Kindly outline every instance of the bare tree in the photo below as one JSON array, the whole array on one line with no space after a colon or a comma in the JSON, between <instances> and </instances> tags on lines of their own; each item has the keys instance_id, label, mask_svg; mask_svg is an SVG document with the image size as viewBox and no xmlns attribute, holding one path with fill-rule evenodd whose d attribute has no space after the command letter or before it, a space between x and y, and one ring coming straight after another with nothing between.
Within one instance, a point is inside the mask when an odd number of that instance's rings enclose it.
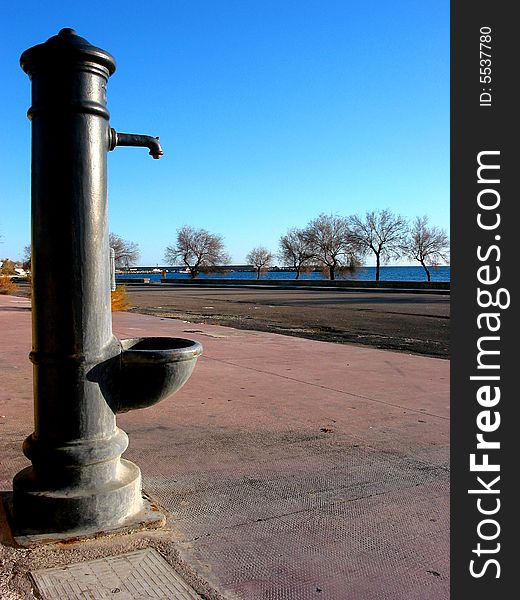
<instances>
[{"instance_id":1,"label":"bare tree","mask_svg":"<svg viewBox=\"0 0 520 600\"><path fill-rule=\"evenodd\" d=\"M261 272L267 271L272 264L273 258L274 258L272 253L268 251L265 247L260 246L255 248L248 253L246 257L246 262L251 264L255 267L257 274L257 280L260 279Z\"/></svg>"},{"instance_id":2,"label":"bare tree","mask_svg":"<svg viewBox=\"0 0 520 600\"><path fill-rule=\"evenodd\" d=\"M416 218L411 228L404 248L406 255L418 261L423 267L426 273L428 282L432 281L428 266L438 266L441 262L449 260L449 248L450 244L448 236L445 231L435 226L428 226L428 216L425 216Z\"/></svg>"},{"instance_id":3,"label":"bare tree","mask_svg":"<svg viewBox=\"0 0 520 600\"><path fill-rule=\"evenodd\" d=\"M119 236L113 233L109 233L109 246L114 249L115 257L115 264L116 268L121 268L123 267L128 269L130 265L135 264L139 258L140 254L139 247L137 243L124 240Z\"/></svg>"},{"instance_id":4,"label":"bare tree","mask_svg":"<svg viewBox=\"0 0 520 600\"><path fill-rule=\"evenodd\" d=\"M22 266L25 271L31 271L31 244L24 246L24 251L22 263Z\"/></svg>"},{"instance_id":5,"label":"bare tree","mask_svg":"<svg viewBox=\"0 0 520 600\"><path fill-rule=\"evenodd\" d=\"M200 272L213 270L220 265L229 263L230 259L224 248L223 238L218 235L212 234L203 229L196 229L187 225L177 230L177 238L175 246L167 246L165 253L165 260L171 264L180 259L189 271L192 278L195 278Z\"/></svg>"},{"instance_id":6,"label":"bare tree","mask_svg":"<svg viewBox=\"0 0 520 600\"><path fill-rule=\"evenodd\" d=\"M359 260L355 246L351 240L348 222L346 218L335 215L320 214L317 218L311 221L305 231L305 236L313 252L313 258L319 262L329 275L330 280L334 280L338 271L345 269L354 270L359 264Z\"/></svg>"},{"instance_id":7,"label":"bare tree","mask_svg":"<svg viewBox=\"0 0 520 600\"><path fill-rule=\"evenodd\" d=\"M380 266L393 258L399 258L403 252L403 243L406 238L408 226L406 219L386 209L378 212L374 211L367 212L364 218L354 215L349 218L349 223L351 240L361 254L374 253L376 260L376 281L380 280Z\"/></svg>"},{"instance_id":8,"label":"bare tree","mask_svg":"<svg viewBox=\"0 0 520 600\"><path fill-rule=\"evenodd\" d=\"M296 278L298 280L302 271L313 257L313 251L307 235L305 231L300 229L290 229L285 235L281 236L279 243L280 250L279 255L284 265L290 266L294 268L296 273Z\"/></svg>"}]
</instances>

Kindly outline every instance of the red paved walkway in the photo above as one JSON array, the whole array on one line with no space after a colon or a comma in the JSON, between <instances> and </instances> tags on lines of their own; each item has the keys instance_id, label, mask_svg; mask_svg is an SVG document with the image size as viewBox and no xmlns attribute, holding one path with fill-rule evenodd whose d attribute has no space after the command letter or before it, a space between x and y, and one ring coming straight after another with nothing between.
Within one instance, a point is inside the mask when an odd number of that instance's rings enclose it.
<instances>
[{"instance_id":1,"label":"red paved walkway","mask_svg":"<svg viewBox=\"0 0 520 600\"><path fill-rule=\"evenodd\" d=\"M130 436L130 446L125 456L142 467L144 488L172 513L168 540L190 583L210 598L219 596L212 589L229 599L433 600L449 598L449 362L445 360L171 320L120 312L114 316L114 332L120 337L172 335L200 340L205 349L191 379L178 394L154 407L118 416L118 423ZM20 449L24 437L32 431L32 371L27 355L30 349L30 313L26 300L0 295L0 481L0 491L10 491L12 476L27 463ZM0 592L16 594L28 569L67 562L67 550L45 549L23 551L0 545L0 557L20 573L9 583L10 572L5 572ZM74 548L76 560L96 552L95 543Z\"/></svg>"}]
</instances>

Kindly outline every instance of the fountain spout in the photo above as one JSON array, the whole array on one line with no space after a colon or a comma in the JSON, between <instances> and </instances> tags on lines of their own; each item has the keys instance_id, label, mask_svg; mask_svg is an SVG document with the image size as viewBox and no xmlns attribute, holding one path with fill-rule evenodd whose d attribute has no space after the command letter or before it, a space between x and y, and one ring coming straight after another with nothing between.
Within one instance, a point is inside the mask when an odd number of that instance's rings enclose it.
<instances>
[{"instance_id":1,"label":"fountain spout","mask_svg":"<svg viewBox=\"0 0 520 600\"><path fill-rule=\"evenodd\" d=\"M149 153L154 159L158 159L163 155L163 151L159 142L159 137L156 137L145 135L121 133L117 132L112 128L110 128L109 150L113 150L117 146L147 147L150 151Z\"/></svg>"}]
</instances>

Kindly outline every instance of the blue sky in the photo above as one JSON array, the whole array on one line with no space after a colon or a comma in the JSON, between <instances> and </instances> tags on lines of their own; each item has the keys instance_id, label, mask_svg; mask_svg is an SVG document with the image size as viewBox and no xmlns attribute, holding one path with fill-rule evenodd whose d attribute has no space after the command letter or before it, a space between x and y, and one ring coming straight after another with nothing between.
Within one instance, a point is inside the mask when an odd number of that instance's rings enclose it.
<instances>
[{"instance_id":1,"label":"blue sky","mask_svg":"<svg viewBox=\"0 0 520 600\"><path fill-rule=\"evenodd\" d=\"M57 2L29 0L23 3L3 3L0 27L0 115L3 136L0 146L0 257L21 258L30 238L30 123L25 115L30 103L30 81L18 64L20 54L27 48L44 41L64 27L71 27L93 44L111 52L118 66L107 87L111 126L119 131L160 136L165 156L154 161L143 148L118 148L109 154L109 230L140 245L142 265L163 264L164 248L174 242L177 228L187 224L222 235L233 263L243 263L250 249L261 244L276 252L280 236L292 227L303 227L321 212L346 215L387 208L406 217L427 214L433 224L449 230L449 2L445 0L374 0L370 2L343 0L190 0Z\"/></svg>"}]
</instances>

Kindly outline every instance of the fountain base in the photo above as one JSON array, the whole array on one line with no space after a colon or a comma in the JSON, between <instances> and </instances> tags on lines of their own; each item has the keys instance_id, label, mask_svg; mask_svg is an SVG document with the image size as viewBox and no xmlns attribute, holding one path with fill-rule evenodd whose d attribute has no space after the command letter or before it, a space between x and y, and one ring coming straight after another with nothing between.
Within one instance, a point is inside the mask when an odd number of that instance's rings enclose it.
<instances>
[{"instance_id":1,"label":"fountain base","mask_svg":"<svg viewBox=\"0 0 520 600\"><path fill-rule=\"evenodd\" d=\"M64 491L53 491L31 490L31 466L16 475L13 494L5 494L3 500L14 540L18 546L29 547L59 542L68 543L111 534L150 529L157 529L165 525L166 519L164 512L150 497L141 490L141 470L132 462L121 459L121 476L117 482L112 482L103 489L96 489L94 494L85 489L81 495L76 489L72 495Z\"/></svg>"},{"instance_id":2,"label":"fountain base","mask_svg":"<svg viewBox=\"0 0 520 600\"><path fill-rule=\"evenodd\" d=\"M20 546L27 547L41 544L72 541L127 531L162 527L165 523L165 516L154 502L141 491L141 470L132 462L120 458L119 478L95 489L80 489L42 490L33 475L33 466L23 470L15 477L12 496L5 502L15 542Z\"/></svg>"}]
</instances>

